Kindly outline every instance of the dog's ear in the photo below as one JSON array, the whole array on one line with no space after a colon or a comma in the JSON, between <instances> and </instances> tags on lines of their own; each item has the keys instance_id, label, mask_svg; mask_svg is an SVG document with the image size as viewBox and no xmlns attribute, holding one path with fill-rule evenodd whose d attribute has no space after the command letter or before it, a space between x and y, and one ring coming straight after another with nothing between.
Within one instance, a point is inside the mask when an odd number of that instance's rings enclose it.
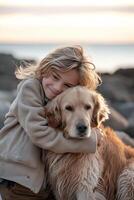
<instances>
[{"instance_id":1,"label":"dog's ear","mask_svg":"<svg viewBox=\"0 0 134 200\"><path fill-rule=\"evenodd\" d=\"M101 97L103 96L97 93L95 93L93 97L94 99L94 108L92 118L92 125L95 127L99 127L102 122L109 118L110 111L107 104L106 103L103 97Z\"/></svg>"},{"instance_id":2,"label":"dog's ear","mask_svg":"<svg viewBox=\"0 0 134 200\"><path fill-rule=\"evenodd\" d=\"M60 104L59 99L60 99L57 95L57 97L50 101L49 101L45 107L45 116L48 121L48 125L54 128L56 128L61 125L61 115Z\"/></svg>"}]
</instances>

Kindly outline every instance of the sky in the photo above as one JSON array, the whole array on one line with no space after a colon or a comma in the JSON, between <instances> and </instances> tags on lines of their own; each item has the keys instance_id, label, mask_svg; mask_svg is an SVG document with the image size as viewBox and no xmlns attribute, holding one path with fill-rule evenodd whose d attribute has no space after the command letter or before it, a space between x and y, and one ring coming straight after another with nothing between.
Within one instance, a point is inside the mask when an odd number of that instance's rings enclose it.
<instances>
[{"instance_id":1,"label":"sky","mask_svg":"<svg viewBox=\"0 0 134 200\"><path fill-rule=\"evenodd\" d=\"M123 44L134 44L134 0L11 0L0 0L0 43L67 43L69 42L73 43L79 42L84 43Z\"/></svg>"}]
</instances>

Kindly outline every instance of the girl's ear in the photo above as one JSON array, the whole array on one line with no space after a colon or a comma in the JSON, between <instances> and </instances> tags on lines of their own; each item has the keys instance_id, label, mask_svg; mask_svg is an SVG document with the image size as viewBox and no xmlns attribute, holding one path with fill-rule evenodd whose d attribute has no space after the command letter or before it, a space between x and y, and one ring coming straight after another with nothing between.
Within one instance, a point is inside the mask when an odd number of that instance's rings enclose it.
<instances>
[{"instance_id":1,"label":"girl's ear","mask_svg":"<svg viewBox=\"0 0 134 200\"><path fill-rule=\"evenodd\" d=\"M58 96L52 100L51 99L45 107L45 116L48 121L48 126L55 128L56 128L61 125L61 114L60 105L59 98Z\"/></svg>"},{"instance_id":2,"label":"girl's ear","mask_svg":"<svg viewBox=\"0 0 134 200\"><path fill-rule=\"evenodd\" d=\"M93 97L94 99L95 105L94 103L94 108L92 118L92 126L95 127L99 127L103 121L104 121L109 118L110 111L107 104L106 103L104 99L100 94L96 93Z\"/></svg>"}]
</instances>

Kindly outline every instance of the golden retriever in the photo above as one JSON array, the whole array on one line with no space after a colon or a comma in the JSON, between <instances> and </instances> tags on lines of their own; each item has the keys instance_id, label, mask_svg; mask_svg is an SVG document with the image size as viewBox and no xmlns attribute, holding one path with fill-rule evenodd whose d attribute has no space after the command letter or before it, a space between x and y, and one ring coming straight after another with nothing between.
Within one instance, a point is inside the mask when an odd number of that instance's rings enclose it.
<instances>
[{"instance_id":1,"label":"golden retriever","mask_svg":"<svg viewBox=\"0 0 134 200\"><path fill-rule=\"evenodd\" d=\"M57 200L106 200L130 200L134 199L134 149L124 144L116 135L112 129L108 128L102 128L103 132L103 138L97 148L96 153L75 153L57 154L46 150L44 157L48 175L48 181ZM109 110L104 98L96 92L81 86L75 87L67 90L48 103L45 109L45 113L48 120L49 126L62 130L65 137L77 139L85 139L90 137L92 127L100 127L102 122L108 118Z\"/></svg>"}]
</instances>

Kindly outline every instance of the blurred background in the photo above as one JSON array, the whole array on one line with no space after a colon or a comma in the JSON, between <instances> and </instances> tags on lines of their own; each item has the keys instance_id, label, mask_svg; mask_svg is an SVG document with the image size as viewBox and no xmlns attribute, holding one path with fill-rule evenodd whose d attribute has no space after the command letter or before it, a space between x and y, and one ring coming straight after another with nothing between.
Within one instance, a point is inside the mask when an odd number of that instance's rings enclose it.
<instances>
[{"instance_id":1,"label":"blurred background","mask_svg":"<svg viewBox=\"0 0 134 200\"><path fill-rule=\"evenodd\" d=\"M67 0L69 1L61 0L0 0L0 52L10 53L19 58L28 58L41 59L52 49L60 45L71 44L82 44L95 63L98 71L105 72L112 72L121 67L125 68L128 67L133 67L134 63L134 1L132 0Z\"/></svg>"},{"instance_id":2,"label":"blurred background","mask_svg":"<svg viewBox=\"0 0 134 200\"><path fill-rule=\"evenodd\" d=\"M116 130L122 130L133 136L134 126L134 44L134 0L87 0L31 0L0 0L0 116L0 125L3 126L4 116L16 94L16 86L18 82L15 78L14 73L16 65L20 65L24 60L28 62L37 62L44 58L47 53L57 47L65 45L79 44L83 46L86 52L91 58L96 66L96 70L101 74L104 83L99 87L99 91L104 95L111 107L112 112L111 117L108 123Z\"/></svg>"}]
</instances>

